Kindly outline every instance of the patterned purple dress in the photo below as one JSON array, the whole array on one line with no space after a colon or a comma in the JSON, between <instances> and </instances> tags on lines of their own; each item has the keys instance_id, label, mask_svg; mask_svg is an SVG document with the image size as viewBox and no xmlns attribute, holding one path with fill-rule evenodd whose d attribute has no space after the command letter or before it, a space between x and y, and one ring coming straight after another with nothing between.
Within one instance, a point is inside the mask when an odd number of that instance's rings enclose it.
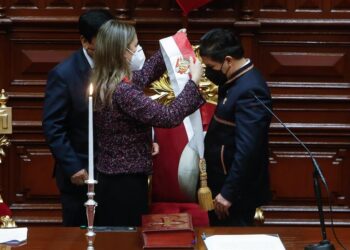
<instances>
[{"instance_id":1,"label":"patterned purple dress","mask_svg":"<svg viewBox=\"0 0 350 250\"><path fill-rule=\"evenodd\" d=\"M195 111L205 102L198 90L194 82L189 81L180 95L168 106L162 105L157 102L152 100L144 94L143 89L152 82L160 77L165 72L165 65L161 54L159 51L146 62L142 70L134 72L131 82L122 81L118 85L113 97L113 108L107 108L95 113L94 118L99 151L98 156L97 167L98 171L107 174L136 173L140 173L151 174L152 159L151 152L152 147L151 132L151 127L174 127L180 124L184 118Z\"/></svg>"}]
</instances>

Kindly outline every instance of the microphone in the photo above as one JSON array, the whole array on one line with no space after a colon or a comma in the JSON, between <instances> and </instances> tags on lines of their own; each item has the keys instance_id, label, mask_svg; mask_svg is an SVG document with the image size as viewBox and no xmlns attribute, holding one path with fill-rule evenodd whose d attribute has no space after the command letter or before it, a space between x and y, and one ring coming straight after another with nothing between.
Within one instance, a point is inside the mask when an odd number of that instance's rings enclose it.
<instances>
[{"instance_id":1,"label":"microphone","mask_svg":"<svg viewBox=\"0 0 350 250\"><path fill-rule=\"evenodd\" d=\"M313 173L313 177L314 183L313 183L317 204L320 222L321 227L322 241L317 244L312 244L305 246L304 250L334 250L334 247L327 238L325 225L321 194L321 191L319 183L319 177L329 193L327 184L323 174L317 162L312 153L308 148L281 120L261 99L257 97L253 91L249 91L250 94L281 124L306 151L309 155L312 161L313 166L314 170Z\"/></svg>"}]
</instances>

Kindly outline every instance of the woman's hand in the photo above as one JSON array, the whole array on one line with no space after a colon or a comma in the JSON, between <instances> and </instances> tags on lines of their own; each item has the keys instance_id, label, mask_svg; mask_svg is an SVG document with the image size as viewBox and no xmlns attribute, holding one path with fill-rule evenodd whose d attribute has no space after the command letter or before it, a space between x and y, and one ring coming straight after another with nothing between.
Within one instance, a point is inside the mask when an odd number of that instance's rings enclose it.
<instances>
[{"instance_id":1,"label":"woman's hand","mask_svg":"<svg viewBox=\"0 0 350 250\"><path fill-rule=\"evenodd\" d=\"M190 60L190 67L189 65L191 77L192 79L196 84L198 87L201 78L203 74L203 68L201 63L198 59L194 58L191 57ZM195 59L195 63L194 61Z\"/></svg>"},{"instance_id":2,"label":"woman's hand","mask_svg":"<svg viewBox=\"0 0 350 250\"><path fill-rule=\"evenodd\" d=\"M203 74L203 68L200 61L198 59L194 58L191 57L190 60L190 67L189 65L190 71L191 79L198 85ZM187 35L187 31L186 28L183 28L179 30L178 29L177 33L183 32L184 33Z\"/></svg>"},{"instance_id":3,"label":"woman's hand","mask_svg":"<svg viewBox=\"0 0 350 250\"><path fill-rule=\"evenodd\" d=\"M158 143L154 142L152 144L152 156L154 156L158 154L159 152L159 148L160 148Z\"/></svg>"}]
</instances>

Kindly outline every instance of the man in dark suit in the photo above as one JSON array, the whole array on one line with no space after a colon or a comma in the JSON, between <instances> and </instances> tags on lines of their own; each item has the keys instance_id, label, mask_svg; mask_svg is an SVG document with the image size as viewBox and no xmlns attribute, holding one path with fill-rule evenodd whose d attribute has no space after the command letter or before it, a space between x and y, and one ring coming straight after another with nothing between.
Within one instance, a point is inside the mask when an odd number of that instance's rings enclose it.
<instances>
[{"instance_id":1,"label":"man in dark suit","mask_svg":"<svg viewBox=\"0 0 350 250\"><path fill-rule=\"evenodd\" d=\"M114 17L106 10L91 10L81 15L79 19L79 29L82 48L77 51L64 61L58 65L49 73L48 78L45 95L43 119L43 127L47 142L50 148L55 160L54 176L56 177L56 182L61 195L61 199L63 216L63 224L66 226L75 226L86 225L86 216L84 203L87 199L86 195L87 191L84 181L88 178L87 168L88 158L88 117L87 92L89 75L90 71L93 66L93 56L95 44L95 39L99 28L107 21Z\"/></svg>"},{"instance_id":2,"label":"man in dark suit","mask_svg":"<svg viewBox=\"0 0 350 250\"><path fill-rule=\"evenodd\" d=\"M214 195L215 211L209 212L210 224L214 226L248 226L254 223L255 208L270 200L268 161L268 134L271 116L263 106L255 100L254 94L260 97L266 105L271 107L271 99L268 87L262 76L249 59L244 58L244 53L240 42L232 31L220 29L215 29L210 31L201 38L200 45L200 54L206 66L206 75L208 79L219 85L218 92L218 103L205 138L205 157L207 164L208 184Z\"/></svg>"}]
</instances>

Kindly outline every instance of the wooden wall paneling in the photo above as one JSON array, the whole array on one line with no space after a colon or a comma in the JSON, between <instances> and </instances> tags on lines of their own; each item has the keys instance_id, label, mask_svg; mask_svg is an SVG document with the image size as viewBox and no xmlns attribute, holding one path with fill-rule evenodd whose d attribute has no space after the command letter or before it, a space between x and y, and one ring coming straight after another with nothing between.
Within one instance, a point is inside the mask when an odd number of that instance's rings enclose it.
<instances>
[{"instance_id":1,"label":"wooden wall paneling","mask_svg":"<svg viewBox=\"0 0 350 250\"><path fill-rule=\"evenodd\" d=\"M16 153L16 159L18 166L18 171L15 176L15 180L19 182L16 186L15 195L15 203L31 203L46 199L57 199L58 195L58 191L53 178L52 179L53 167L53 160L50 152L45 144L38 145L34 142L28 141L24 144L16 143L15 147Z\"/></svg>"},{"instance_id":2,"label":"wooden wall paneling","mask_svg":"<svg viewBox=\"0 0 350 250\"><path fill-rule=\"evenodd\" d=\"M224 19L239 19L241 13L239 12L243 9L250 9L250 7L249 0L243 1L239 1L224 0L220 1L212 1L205 5L201 7L197 10L193 10L189 15L190 18L201 18L206 19L206 22L209 23L215 20L218 21L217 25L219 25L220 21L224 21ZM245 8L242 5L243 3L247 3ZM245 13L249 15L251 14L249 13Z\"/></svg>"},{"instance_id":3,"label":"wooden wall paneling","mask_svg":"<svg viewBox=\"0 0 350 250\"><path fill-rule=\"evenodd\" d=\"M274 195L274 204L283 204L284 201L296 204L301 202L305 204L314 204L313 175L313 168L311 160L307 152L299 145L291 145L288 147L284 146L276 148L272 148L272 155L270 164L271 174L271 184ZM316 149L314 145L311 149L314 156L318 162L326 179L331 194L337 194L332 200L334 205L344 205L344 200L347 194L342 188L340 180L341 180L344 167L342 161L341 152L332 148L326 149L322 148ZM322 190L324 199L326 202L327 194L324 188Z\"/></svg>"},{"instance_id":4,"label":"wooden wall paneling","mask_svg":"<svg viewBox=\"0 0 350 250\"><path fill-rule=\"evenodd\" d=\"M6 64L10 66L8 79L10 99L9 103L13 108L13 118L14 132L12 140L11 155L10 186L8 191L9 195L9 203L17 223L34 224L40 223L53 224L61 223L61 210L58 193L52 174L53 164L53 158L45 142L41 125L42 112L44 92L48 71L68 56L80 46L77 32L70 27L53 32L48 27L36 25L32 28L21 22L15 22L16 26L12 31L8 39L10 55Z\"/></svg>"},{"instance_id":5,"label":"wooden wall paneling","mask_svg":"<svg viewBox=\"0 0 350 250\"><path fill-rule=\"evenodd\" d=\"M269 64L262 64L262 68L268 80L273 79L276 81L295 81L299 80L304 81L311 80L323 82L330 81L344 81L349 76L347 68L349 61L349 48L344 47L340 52L339 46L330 46L326 49L324 45L319 46L315 45L309 47L306 43L304 47L299 44L295 45L291 44L280 44L277 47L275 43L270 46L266 44L266 46L262 45L260 48L260 57L259 65L263 60L269 62Z\"/></svg>"},{"instance_id":6,"label":"wooden wall paneling","mask_svg":"<svg viewBox=\"0 0 350 250\"><path fill-rule=\"evenodd\" d=\"M121 19L130 18L130 13L132 5L135 0L127 1L117 1L109 0L105 1L101 0L84 0L80 1L70 0L11 0L7 5L7 14L11 16L46 16L48 17L56 15L60 16L72 16L77 17L84 11L88 9L99 8L109 9L110 11L115 13L117 18Z\"/></svg>"},{"instance_id":7,"label":"wooden wall paneling","mask_svg":"<svg viewBox=\"0 0 350 250\"><path fill-rule=\"evenodd\" d=\"M258 17L270 17L277 16L280 18L289 12L288 0L263 0L261 1L256 1L255 9L255 15Z\"/></svg>"},{"instance_id":8,"label":"wooden wall paneling","mask_svg":"<svg viewBox=\"0 0 350 250\"><path fill-rule=\"evenodd\" d=\"M333 0L331 1L325 1L325 5L326 9L327 12L332 13L333 17L341 19L347 19L349 18L350 8L350 1L348 0L341 1L341 0Z\"/></svg>"},{"instance_id":9,"label":"wooden wall paneling","mask_svg":"<svg viewBox=\"0 0 350 250\"><path fill-rule=\"evenodd\" d=\"M8 0L9 8L14 9L39 9L40 7L40 0Z\"/></svg>"},{"instance_id":10,"label":"wooden wall paneling","mask_svg":"<svg viewBox=\"0 0 350 250\"><path fill-rule=\"evenodd\" d=\"M66 9L72 9L76 8L76 5L77 1L71 0L50 0L46 1L44 8L47 9Z\"/></svg>"},{"instance_id":11,"label":"wooden wall paneling","mask_svg":"<svg viewBox=\"0 0 350 250\"><path fill-rule=\"evenodd\" d=\"M152 1L144 1L140 3L137 4L134 9L132 18L133 17L136 21L146 22L148 18L154 21L155 20L164 20L164 18L168 18L169 21L173 21L174 18L178 20L181 19L180 12L180 10L175 1L169 0L162 1L160 0L154 0Z\"/></svg>"},{"instance_id":12,"label":"wooden wall paneling","mask_svg":"<svg viewBox=\"0 0 350 250\"><path fill-rule=\"evenodd\" d=\"M160 32L164 28L166 32L168 27L174 27L175 30L184 27L188 29L189 33L194 32L202 34L212 28L223 27L231 27L239 14L239 2L227 0L221 1L213 1L203 6L196 10L191 11L187 17L183 17L180 9L175 0L169 0L165 1L144 1L136 6L132 14L132 16L138 27L154 30L155 24Z\"/></svg>"},{"instance_id":13,"label":"wooden wall paneling","mask_svg":"<svg viewBox=\"0 0 350 250\"><path fill-rule=\"evenodd\" d=\"M16 163L16 168L11 170L12 174L12 181L15 183L13 192L14 198L14 203L23 203L27 202L32 198L31 194L33 193L36 194L36 189L35 184L40 185L40 179L37 179L37 181L33 186L33 183L28 183L32 180L40 176L42 174L36 169L44 166L34 166L31 158L33 153L28 151L31 150L25 147L29 145L19 145L15 142L14 149L15 150L13 159ZM49 174L44 181L42 180L43 183L46 183L48 179ZM28 140L25 144L34 142Z\"/></svg>"},{"instance_id":14,"label":"wooden wall paneling","mask_svg":"<svg viewBox=\"0 0 350 250\"><path fill-rule=\"evenodd\" d=\"M52 177L53 165L53 159L49 150L43 140L29 139L24 140L16 139L13 143L13 147L14 149L12 153L15 168L11 170L10 179L12 184L10 193L12 197L10 205L14 215L14 218L18 224L57 224L61 222L61 207L59 203L59 197L54 178ZM25 137L30 137L30 134Z\"/></svg>"},{"instance_id":15,"label":"wooden wall paneling","mask_svg":"<svg viewBox=\"0 0 350 250\"><path fill-rule=\"evenodd\" d=\"M52 178L53 164L53 159L51 154L44 139L41 126L41 116L43 101L43 95L39 96L34 95L30 96L31 93L24 94L16 93L13 103L13 109L17 111L14 114L14 132L12 140L11 153L10 157L11 163L11 169L9 169L9 179L10 183L9 192L10 197L9 204L13 212L15 220L19 223L31 224L38 223L55 224L60 223L61 219L60 214L61 213L58 192L55 184L55 180Z\"/></svg>"},{"instance_id":16,"label":"wooden wall paneling","mask_svg":"<svg viewBox=\"0 0 350 250\"><path fill-rule=\"evenodd\" d=\"M7 88L6 84L8 80L8 64L7 64L9 57L9 49L8 34L8 30L11 23L9 19L4 16L0 18L0 47L1 51L0 56L0 87L5 89L7 92Z\"/></svg>"},{"instance_id":17,"label":"wooden wall paneling","mask_svg":"<svg viewBox=\"0 0 350 250\"><path fill-rule=\"evenodd\" d=\"M339 24L336 29L327 22L308 25L299 23L297 18L293 24L282 20L278 23L275 18L271 22L264 19L258 19L262 23L257 36L257 65L267 80L273 94L273 102L274 110L277 114L297 135L310 149L315 156L323 170L329 185L335 210L336 225L350 225L348 217L350 203L348 186L343 184L348 178L348 154L350 143L349 131L350 125L350 89L348 68L350 63L347 24ZM302 148L277 121L273 120L270 135L271 154L270 163L272 188L274 192L273 202L268 206L264 207L267 225L275 225L280 223L290 225L317 225L318 221L313 192L312 179L312 167L310 159ZM327 222L329 223L326 194L323 188L323 193Z\"/></svg>"},{"instance_id":18,"label":"wooden wall paneling","mask_svg":"<svg viewBox=\"0 0 350 250\"><path fill-rule=\"evenodd\" d=\"M140 2L136 0L132 0L114 1L112 0L110 3L111 9L113 8L115 11L117 19L121 19L122 20L127 19L131 19L132 18L132 14L136 5L136 2Z\"/></svg>"},{"instance_id":19,"label":"wooden wall paneling","mask_svg":"<svg viewBox=\"0 0 350 250\"><path fill-rule=\"evenodd\" d=\"M349 13L350 11L350 1L348 0L332 0L334 1L330 1L330 10L333 12L345 12Z\"/></svg>"},{"instance_id":20,"label":"wooden wall paneling","mask_svg":"<svg viewBox=\"0 0 350 250\"><path fill-rule=\"evenodd\" d=\"M111 1L95 0L82 0L77 2L81 4L80 8L106 8L110 7ZM114 1L121 4L125 4L125 1Z\"/></svg>"},{"instance_id":21,"label":"wooden wall paneling","mask_svg":"<svg viewBox=\"0 0 350 250\"><path fill-rule=\"evenodd\" d=\"M34 90L42 92L46 83L47 74L53 67L66 58L79 46L78 41L45 41L18 39L11 40L11 58L12 56L11 85L13 90L17 90L21 89L22 91L27 90L34 91Z\"/></svg>"},{"instance_id":22,"label":"wooden wall paneling","mask_svg":"<svg viewBox=\"0 0 350 250\"><path fill-rule=\"evenodd\" d=\"M286 12L288 8L287 7L287 0L262 0L264 1L260 1L260 6L261 10L271 10Z\"/></svg>"},{"instance_id":23,"label":"wooden wall paneling","mask_svg":"<svg viewBox=\"0 0 350 250\"><path fill-rule=\"evenodd\" d=\"M0 90L3 89L8 90L8 76L9 76L8 72L7 61L9 57L9 51L8 34L9 26L11 25L11 21L6 17L4 9L4 1L0 1ZM9 187L8 189L9 184L8 171L10 167L10 163L8 158L9 152L9 147L3 147L6 154L5 158L2 155L2 163L0 163L0 193L5 202L8 202L9 198ZM7 135L7 138L11 139L11 135ZM6 105L10 106L9 104Z\"/></svg>"},{"instance_id":24,"label":"wooden wall paneling","mask_svg":"<svg viewBox=\"0 0 350 250\"><path fill-rule=\"evenodd\" d=\"M28 94L15 97L13 102L14 116L17 120L14 120L14 132L12 140L11 153L11 167L9 175L10 186L9 191L10 196L9 203L15 218L18 223L32 224L37 223L55 224L60 223L61 219L60 214L61 213L58 192L55 184L55 180L52 178L53 164L53 159L51 154L44 139L41 126L41 116L43 101L43 95L39 96Z\"/></svg>"},{"instance_id":25,"label":"wooden wall paneling","mask_svg":"<svg viewBox=\"0 0 350 250\"><path fill-rule=\"evenodd\" d=\"M298 12L321 12L324 10L323 6L323 2L325 1L319 0L296 0L295 3L295 11Z\"/></svg>"},{"instance_id":26,"label":"wooden wall paneling","mask_svg":"<svg viewBox=\"0 0 350 250\"><path fill-rule=\"evenodd\" d=\"M5 203L8 203L10 200L10 192L9 187L10 183L9 174L9 170L11 166L10 156L11 154L11 150L10 152L11 147L12 146L4 148L5 155L6 156L2 157L2 163L0 163L0 193Z\"/></svg>"},{"instance_id":27,"label":"wooden wall paneling","mask_svg":"<svg viewBox=\"0 0 350 250\"><path fill-rule=\"evenodd\" d=\"M270 163L271 185L274 196L273 200L268 206L264 206L266 225L275 225L279 224L290 225L317 225L318 221L317 210L315 206L315 198L313 192L312 174L313 170L310 158L307 154L297 142L291 141L288 144L288 139L280 140L276 138L285 133L285 137L291 137L288 133L280 130L272 129L270 137L271 153ZM310 142L304 138L303 134L296 132L299 138L304 141L316 158L322 170L328 184L330 192L330 198L322 185L322 192L324 209L326 216L326 223L330 224L329 218L328 198L332 202L335 221L336 225L350 225L349 214L349 191L348 186L343 184L348 182L349 167L346 163L349 151L349 134L347 137L343 146L339 143L323 143L324 137L319 137L319 140L315 139L316 135L312 135L312 132L308 132L314 141Z\"/></svg>"},{"instance_id":28,"label":"wooden wall paneling","mask_svg":"<svg viewBox=\"0 0 350 250\"><path fill-rule=\"evenodd\" d=\"M3 18L5 15L5 0L0 0L0 18Z\"/></svg>"},{"instance_id":29,"label":"wooden wall paneling","mask_svg":"<svg viewBox=\"0 0 350 250\"><path fill-rule=\"evenodd\" d=\"M263 0L259 1L256 1L254 11L256 16L263 18L291 19L297 20L303 18L318 19L331 19L335 18L338 19L349 18L349 6L350 4L348 0L343 1L323 0Z\"/></svg>"}]
</instances>

